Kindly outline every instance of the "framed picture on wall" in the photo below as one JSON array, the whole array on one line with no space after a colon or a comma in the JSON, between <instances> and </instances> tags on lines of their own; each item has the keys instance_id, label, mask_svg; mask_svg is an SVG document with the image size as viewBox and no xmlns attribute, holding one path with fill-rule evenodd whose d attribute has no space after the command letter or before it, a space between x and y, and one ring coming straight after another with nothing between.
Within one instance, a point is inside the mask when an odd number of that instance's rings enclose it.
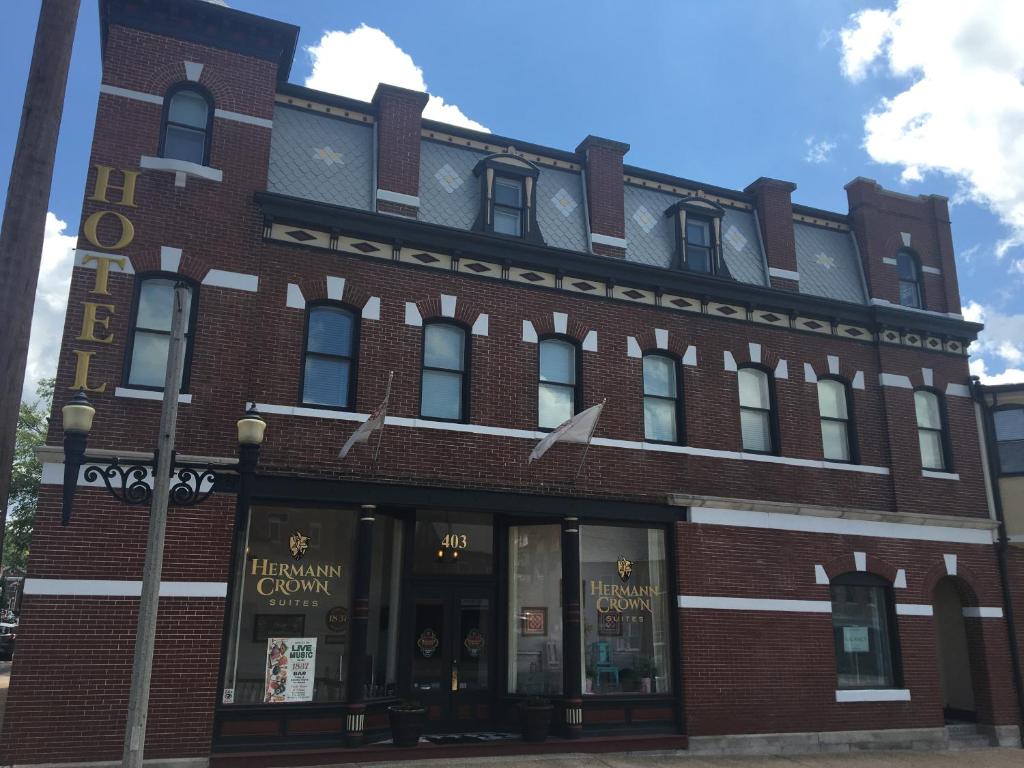
<instances>
[{"instance_id":1,"label":"framed picture on wall","mask_svg":"<svg viewBox=\"0 0 1024 768\"><path fill-rule=\"evenodd\" d=\"M598 630L598 636L612 636L617 637L622 636L622 629L621 614L613 612L599 613Z\"/></svg>"},{"instance_id":2,"label":"framed picture on wall","mask_svg":"<svg viewBox=\"0 0 1024 768\"><path fill-rule=\"evenodd\" d=\"M523 636L547 636L547 607L523 607L520 612L520 634Z\"/></svg>"}]
</instances>

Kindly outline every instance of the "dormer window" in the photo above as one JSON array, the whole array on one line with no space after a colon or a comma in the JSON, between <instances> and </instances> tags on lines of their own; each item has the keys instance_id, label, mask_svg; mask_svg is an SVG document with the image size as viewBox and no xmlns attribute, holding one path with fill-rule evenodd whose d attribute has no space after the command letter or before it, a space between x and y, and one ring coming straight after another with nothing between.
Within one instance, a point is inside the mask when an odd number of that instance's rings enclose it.
<instances>
[{"instance_id":1,"label":"dormer window","mask_svg":"<svg viewBox=\"0 0 1024 768\"><path fill-rule=\"evenodd\" d=\"M699 272L712 273L711 225L709 221L689 216L686 224L685 253L684 260L688 269Z\"/></svg>"},{"instance_id":2,"label":"dormer window","mask_svg":"<svg viewBox=\"0 0 1024 768\"><path fill-rule=\"evenodd\" d=\"M523 205L523 183L521 179L500 176L496 176L493 183L492 216L494 232L517 237L522 237Z\"/></svg>"},{"instance_id":3,"label":"dormer window","mask_svg":"<svg viewBox=\"0 0 1024 768\"><path fill-rule=\"evenodd\" d=\"M722 255L721 240L721 225L724 209L711 201L698 197L689 197L681 200L666 211L666 215L675 219L676 246L675 265L677 269L726 277L731 277Z\"/></svg>"},{"instance_id":4,"label":"dormer window","mask_svg":"<svg viewBox=\"0 0 1024 768\"><path fill-rule=\"evenodd\" d=\"M486 156L476 166L473 173L481 179L480 211L473 228L477 231L543 244L543 238L537 225L535 203L539 167L517 156L510 147L510 152Z\"/></svg>"}]
</instances>

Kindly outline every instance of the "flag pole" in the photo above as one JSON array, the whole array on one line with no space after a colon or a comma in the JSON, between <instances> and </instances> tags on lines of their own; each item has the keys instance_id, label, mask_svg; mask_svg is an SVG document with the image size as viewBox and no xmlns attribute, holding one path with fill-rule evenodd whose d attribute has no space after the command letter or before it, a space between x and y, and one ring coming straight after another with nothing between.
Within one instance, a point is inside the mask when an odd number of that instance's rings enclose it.
<instances>
[{"instance_id":1,"label":"flag pole","mask_svg":"<svg viewBox=\"0 0 1024 768\"><path fill-rule=\"evenodd\" d=\"M598 414L598 418L595 420L591 430L582 456L576 472L573 479L572 483L574 486L576 482L584 464L597 425L601 415L603 415L603 407ZM602 400L602 406L606 403L607 398Z\"/></svg>"},{"instance_id":2,"label":"flag pole","mask_svg":"<svg viewBox=\"0 0 1024 768\"><path fill-rule=\"evenodd\" d=\"M376 471L378 457L381 443L386 422L386 417L394 371L389 371L389 377L386 389L383 408L385 418L381 425L376 446L374 451L373 458L374 470Z\"/></svg>"}]
</instances>

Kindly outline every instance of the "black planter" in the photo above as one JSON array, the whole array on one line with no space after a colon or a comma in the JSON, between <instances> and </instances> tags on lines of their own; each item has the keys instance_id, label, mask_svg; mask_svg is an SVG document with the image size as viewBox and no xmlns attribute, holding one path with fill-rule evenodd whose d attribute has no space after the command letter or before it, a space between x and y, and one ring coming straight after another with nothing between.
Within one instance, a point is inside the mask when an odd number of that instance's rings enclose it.
<instances>
[{"instance_id":1,"label":"black planter","mask_svg":"<svg viewBox=\"0 0 1024 768\"><path fill-rule=\"evenodd\" d=\"M403 709L391 707L388 709L394 745L400 747L412 747L417 745L424 729L426 708L412 709Z\"/></svg>"},{"instance_id":2,"label":"black planter","mask_svg":"<svg viewBox=\"0 0 1024 768\"><path fill-rule=\"evenodd\" d=\"M520 713L522 728L522 737L524 741L538 743L546 741L550 731L553 706L549 704L545 706L523 706Z\"/></svg>"}]
</instances>

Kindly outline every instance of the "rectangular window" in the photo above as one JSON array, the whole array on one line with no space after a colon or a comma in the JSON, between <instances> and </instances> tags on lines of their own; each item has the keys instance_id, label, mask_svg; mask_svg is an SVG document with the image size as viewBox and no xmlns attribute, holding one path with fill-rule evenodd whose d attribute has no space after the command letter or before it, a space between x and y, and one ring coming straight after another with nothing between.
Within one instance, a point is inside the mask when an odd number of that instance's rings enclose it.
<instances>
[{"instance_id":1,"label":"rectangular window","mask_svg":"<svg viewBox=\"0 0 1024 768\"><path fill-rule=\"evenodd\" d=\"M244 704L343 701L346 697L347 658L356 518L353 510L336 510L252 507L244 550L240 555L232 607L231 632L225 676L226 703ZM307 654L308 670L288 669L291 650L300 648ZM314 522L321 524L321 547L314 551L309 545Z\"/></svg>"},{"instance_id":2,"label":"rectangular window","mask_svg":"<svg viewBox=\"0 0 1024 768\"><path fill-rule=\"evenodd\" d=\"M644 355L643 363L645 439L655 441L676 442L678 436L677 423L678 419L676 365L675 361L665 355Z\"/></svg>"},{"instance_id":3,"label":"rectangular window","mask_svg":"<svg viewBox=\"0 0 1024 768\"><path fill-rule=\"evenodd\" d=\"M771 400L767 373L756 368L741 368L738 372L738 378L742 443L744 450L769 453L773 450L771 415Z\"/></svg>"},{"instance_id":4,"label":"rectangular window","mask_svg":"<svg viewBox=\"0 0 1024 768\"><path fill-rule=\"evenodd\" d=\"M148 278L140 282L133 333L127 385L151 389L163 389L165 379L170 343L172 318L174 311L175 280L163 278ZM188 378L188 364L192 342L192 288L187 291L187 302L184 308L186 323L185 333L186 363L183 373L182 391Z\"/></svg>"},{"instance_id":5,"label":"rectangular window","mask_svg":"<svg viewBox=\"0 0 1024 768\"><path fill-rule=\"evenodd\" d=\"M343 408L350 407L356 321L354 313L339 307L328 305L312 306L308 311L306 348L303 387L303 403Z\"/></svg>"},{"instance_id":6,"label":"rectangular window","mask_svg":"<svg viewBox=\"0 0 1024 768\"><path fill-rule=\"evenodd\" d=\"M1000 470L1001 474L1013 474L1024 473L1024 408L1009 408L993 412Z\"/></svg>"},{"instance_id":7,"label":"rectangular window","mask_svg":"<svg viewBox=\"0 0 1024 768\"><path fill-rule=\"evenodd\" d=\"M665 531L661 529L587 525L580 525L582 594L583 654L585 669L584 691L588 695L613 694L665 694L671 692L671 633L669 623L671 596L666 565Z\"/></svg>"},{"instance_id":8,"label":"rectangular window","mask_svg":"<svg viewBox=\"0 0 1024 768\"><path fill-rule=\"evenodd\" d=\"M849 432L849 417L846 387L842 382L830 379L823 379L818 382L819 409L824 459L847 462L851 460L851 446Z\"/></svg>"},{"instance_id":9,"label":"rectangular window","mask_svg":"<svg viewBox=\"0 0 1024 768\"><path fill-rule=\"evenodd\" d=\"M539 426L543 429L554 429L574 415L576 398L576 347L571 343L557 339L545 339L540 342L539 351L538 420Z\"/></svg>"},{"instance_id":10,"label":"rectangular window","mask_svg":"<svg viewBox=\"0 0 1024 768\"><path fill-rule=\"evenodd\" d=\"M522 181L498 176L494 179L492 212L494 232L518 237L522 235L523 195Z\"/></svg>"},{"instance_id":11,"label":"rectangular window","mask_svg":"<svg viewBox=\"0 0 1024 768\"><path fill-rule=\"evenodd\" d=\"M710 223L704 220L688 218L686 224L686 265L690 270L708 273L712 271Z\"/></svg>"},{"instance_id":12,"label":"rectangular window","mask_svg":"<svg viewBox=\"0 0 1024 768\"><path fill-rule=\"evenodd\" d=\"M831 585L833 634L837 667L837 685L839 689L860 688L891 688L896 686L890 619L888 587L881 584L855 583L844 583L845 579L856 580L858 576L848 575L839 578Z\"/></svg>"},{"instance_id":13,"label":"rectangular window","mask_svg":"<svg viewBox=\"0 0 1024 768\"><path fill-rule=\"evenodd\" d=\"M466 332L458 326L442 323L429 323L424 330L423 368L421 386L421 416L449 420L461 420L463 415L465 354Z\"/></svg>"},{"instance_id":14,"label":"rectangular window","mask_svg":"<svg viewBox=\"0 0 1024 768\"><path fill-rule=\"evenodd\" d=\"M937 395L932 392L920 390L914 393L916 418L918 427L919 443L922 465L924 469L941 471L946 469L946 463L944 453L944 439L941 414Z\"/></svg>"},{"instance_id":15,"label":"rectangular window","mask_svg":"<svg viewBox=\"0 0 1024 768\"><path fill-rule=\"evenodd\" d=\"M509 534L508 692L521 695L561 695L563 688L563 651L561 594L562 574L561 525L528 525L510 527Z\"/></svg>"}]
</instances>

